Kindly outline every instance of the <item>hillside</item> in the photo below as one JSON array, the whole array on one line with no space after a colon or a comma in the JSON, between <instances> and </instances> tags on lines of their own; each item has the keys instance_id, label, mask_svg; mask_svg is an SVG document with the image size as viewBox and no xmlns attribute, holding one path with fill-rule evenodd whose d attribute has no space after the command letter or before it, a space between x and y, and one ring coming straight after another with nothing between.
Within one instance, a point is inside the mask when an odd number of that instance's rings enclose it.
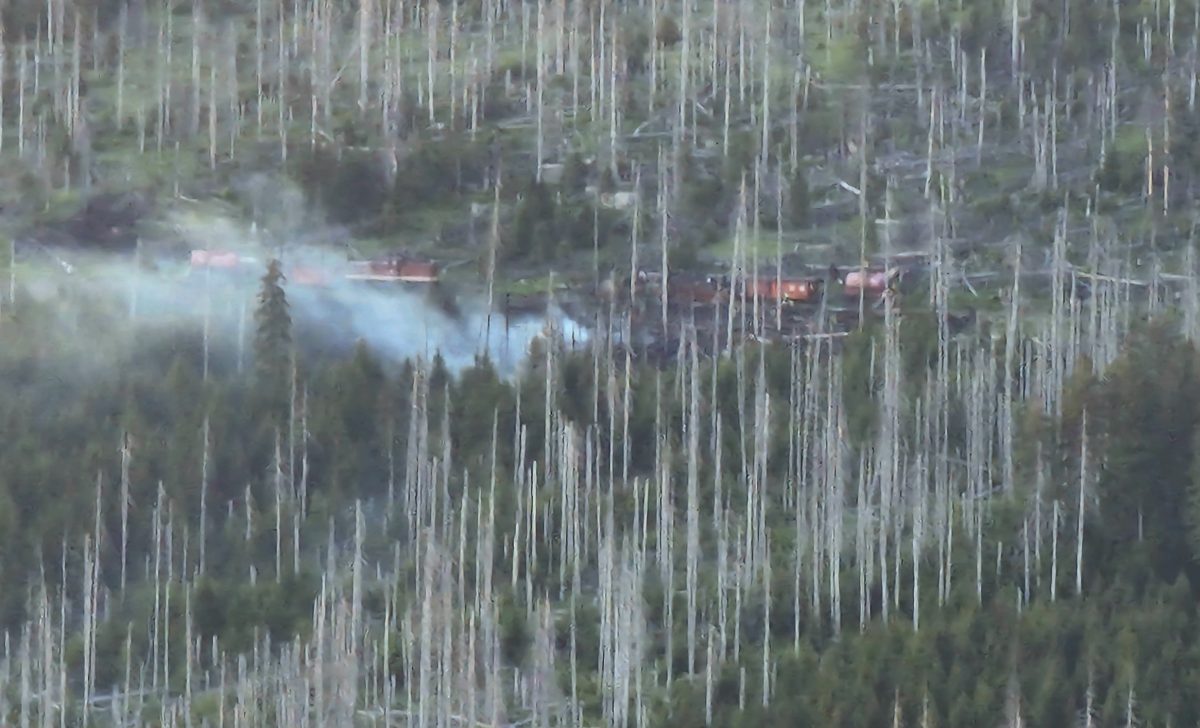
<instances>
[{"instance_id":1,"label":"hillside","mask_svg":"<svg viewBox=\"0 0 1200 728\"><path fill-rule=\"evenodd\" d=\"M1064 227L1083 264L1088 238L1161 257L1166 268L1180 268L1179 245L1188 235L1195 163L1195 19L1172 2L1115 9L1088 3L855 3L824 6L753 3L404 3L82 3L17 1L5 9L4 179L8 230L21 241L48 226L81 244L128 248L139 235L150 245L171 243L170 229L157 225L183 200L223 200L277 245L317 241L376 249L401 248L474 263L482 276L494 237L501 278L556 269L588 280L591 269L628 273L635 198L641 265L660 265L662 244L682 267L790 258L851 265L864 253L932 250L934 238L949 244L977 269L995 268L1014 235L1047 249L1055 228ZM498 200L500 225L493 236L492 207Z\"/></svg>"},{"instance_id":2,"label":"hillside","mask_svg":"<svg viewBox=\"0 0 1200 728\"><path fill-rule=\"evenodd\" d=\"M1190 726L1200 721L1200 572L1200 288L1195 247L1200 6L1196 2L759 0L450 0L9 0L0 18L0 392L0 724L19 726L893 726ZM400 252L439 263L437 284L355 279L361 260ZM191 250L244 254L241 272L196 266Z\"/></svg>"}]
</instances>

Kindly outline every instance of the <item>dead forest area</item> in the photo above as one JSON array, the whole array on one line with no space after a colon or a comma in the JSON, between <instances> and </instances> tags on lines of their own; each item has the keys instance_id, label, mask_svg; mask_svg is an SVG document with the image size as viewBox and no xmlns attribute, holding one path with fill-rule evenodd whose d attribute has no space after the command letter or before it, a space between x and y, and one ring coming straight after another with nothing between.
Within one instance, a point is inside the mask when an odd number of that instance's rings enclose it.
<instances>
[{"instance_id":1,"label":"dead forest area","mask_svg":"<svg viewBox=\"0 0 1200 728\"><path fill-rule=\"evenodd\" d=\"M1200 724L1200 278L1195 251L1200 4L1192 0L635 0L9 0L0 9L0 233L0 439L0 724L16 726L535 726L981 726L1180 727ZM182 208L196 219L238 217L279 250L301 242L435 254L492 288L553 273L571 278L838 263L920 251L928 272L918 287L883 299L847 333L769 344L746 337L709 350L685 317L669 362L639 361L621 341L623 311L599 311L586 348L546 331L511 378L480 353L473 366L452 370L440 356L400 362L362 342L347 356L324 347L274 264L262 276L244 353L204 315L153 326L122 291L49 283L29 250L64 245L112 253L179 247L171 222ZM729 331L760 329L776 302L728 305ZM950 330L961 305L981 311L977 326Z\"/></svg>"},{"instance_id":2,"label":"dead forest area","mask_svg":"<svg viewBox=\"0 0 1200 728\"><path fill-rule=\"evenodd\" d=\"M1043 329L1018 319L997 339L947 332L943 276L929 312L885 316L835 345L748 344L709 359L690 338L675 363L661 369L623 359L603 340L583 352L542 340L518 380L501 379L486 358L452 375L442 361L387 363L361 345L349 359L312 352L290 319L286 290L266 275L255 320L252 365L241 371L230 342L205 342L200 327L153 330L130 324L125 304L64 291L62 300L37 300L20 287L0 332L0 576L5 640L0 655L0 713L10 725L775 725L1190 725L1196 714L1200 483L1194 445L1200 435L1200 354L1194 346L1200 286L1190 288L1184 313L1107 294L1057 309Z\"/></svg>"},{"instance_id":3,"label":"dead forest area","mask_svg":"<svg viewBox=\"0 0 1200 728\"><path fill-rule=\"evenodd\" d=\"M1182 272L1196 165L1196 4L1161 0L1134 3L1064 2L730 2L726 0L573 1L249 0L245 3L171 0L12 0L2 12L0 139L5 235L33 246L51 241L101 249L171 248L178 236L164 220L179 207L242 216L279 249L299 241L431 254L500 285L553 272L582 281L636 270L784 267L796 262L852 265L865 255L931 250L934 237L943 238L970 269L994 273L1013 237L1043 248L1061 223L1072 237L1071 260L1083 266L1088 237L1100 237L1105 265Z\"/></svg>"}]
</instances>

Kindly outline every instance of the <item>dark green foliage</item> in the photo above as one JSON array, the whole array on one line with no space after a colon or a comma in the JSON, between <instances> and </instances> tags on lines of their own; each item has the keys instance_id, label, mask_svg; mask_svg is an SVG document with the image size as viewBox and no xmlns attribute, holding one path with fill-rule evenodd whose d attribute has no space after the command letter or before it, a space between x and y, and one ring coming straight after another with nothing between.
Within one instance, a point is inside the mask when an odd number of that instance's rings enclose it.
<instances>
[{"instance_id":1,"label":"dark green foliage","mask_svg":"<svg viewBox=\"0 0 1200 728\"><path fill-rule=\"evenodd\" d=\"M1091 679L1099 725L1122 725L1131 675L1138 699L1138 715L1145 725L1188 724L1197 719L1196 686L1181 678L1200 667L1200 651L1189 637L1200 621L1185 584L1158 587L1136 607L1119 603L1116 592L1097 593L1088 598L1110 610L1097 620L1098 612L1081 610L1073 603L1035 605L1018 620L1011 608L948 607L923 623L915 634L909 625L875 626L860 634L852 633L818 651L805 640L798 651L781 650L769 707L761 708L761 658L756 654L744 659L747 710L738 711L739 678L736 665L726 665L714 689L714 726L891 726L898 703L902 725L992 725L1002 716L1010 685L1019 688L1022 718L1030 725L1071 726L1084 707L1084 695ZM667 712L660 713L657 725L704 725L704 692L703 681L678 685ZM1124 632L1130 641L1113 636ZM929 722L921 722L927 709Z\"/></svg>"},{"instance_id":2,"label":"dark green foliage","mask_svg":"<svg viewBox=\"0 0 1200 728\"><path fill-rule=\"evenodd\" d=\"M625 60L627 72L632 75L642 73L648 69L651 38L645 23L639 19L637 22L627 23L624 29L626 41L626 55Z\"/></svg>"},{"instance_id":3,"label":"dark green foliage","mask_svg":"<svg viewBox=\"0 0 1200 728\"><path fill-rule=\"evenodd\" d=\"M810 196L806 168L799 166L789 179L787 190L787 206L788 222L795 227L804 226L809 221L810 207Z\"/></svg>"},{"instance_id":4,"label":"dark green foliage","mask_svg":"<svg viewBox=\"0 0 1200 728\"><path fill-rule=\"evenodd\" d=\"M531 181L518 204L510 241L504 251L513 257L520 258L528 256L545 259L553 255L560 242L557 226L555 205L547 186L536 181Z\"/></svg>"},{"instance_id":5,"label":"dark green foliage","mask_svg":"<svg viewBox=\"0 0 1200 728\"><path fill-rule=\"evenodd\" d=\"M1197 719L1200 652L1188 528L1197 530L1195 460L1200 383L1194 349L1165 327L1139 331L1103 380L1081 374L1067 386L1061 423L1043 417L1021 432L1022 493L1028 489L1025 452L1041 441L1051 474L1050 495L1072 508L1082 413L1088 411L1089 448L1108 457L1093 473L1098 509L1089 511L1083 599L1071 600L1065 587L1051 606L1041 590L1020 616L1015 612L1017 576L983 569L984 605L974 599L972 536L956 531L953 551L955 582L946 607L935 605L936 564L924 563L921 630L913 634L907 613L856 633L856 588L847 573L842 635L833 640L827 613L814 613L804 598L795 613L790 559L771 563L771 619L764 619L765 589L758 581L743 590L742 664L727 664L716 676L714 725L889 725L898 700L903 725L919 725L927 701L932 726L993 725L1015 683L1029 725L1070 725L1091 677L1100 725L1119 725L1131 679L1139 697L1139 716L1145 725L1192 725ZM83 378L42 353L73 342L34 335L53 312L31 304L1 334L0 375L13 384L0 394L0 491L0 617L8 627L19 623L36 563L56 582L63 533L91 533L97 472L104 478L102 577L115 590L118 458L116 432L129 431L133 443L130 563L143 563L151 553L150 517L160 480L179 523L197 524L200 432L206 415L211 427L208 569L191 593L196 636L235 650L251 649L256 632L276 643L308 632L318 580L308 572L275 574L272 466L276 413L246 405L269 383L216 364L206 384L200 375L198 331L123 350L119 365ZM307 362L297 384L307 390L309 512L300 524L304 544L326 544L331 520L342 535L355 499L363 499L378 550L389 554L399 527L377 528L376 507L388 491L390 454L397 488L404 488L407 435L414 410L412 368L392 368L361 345L344 359ZM452 379L440 359L427 375L430 441L440 447L443 416L449 411L451 460L470 477L450 484L450 498L480 497L490 477L492 432L497 431L497 542L512 538L518 498L511 481L518 396L530 461L543 458L545 375L537 362L518 386L500 380L490 362L482 359ZM751 436L754 385L738 386L738 367L749 384L760 372L774 404L803 394L803 379L792 393L790 349L753 346L741 356L702 362L699 379L706 397L715 375L714 403L723 422L722 462L727 485L742 471L742 435ZM661 407L675 454L671 477L682 484L686 467L676 439L682 420L678 371L634 365L628 439L631 477L654 478L657 452L655 413ZM555 373L556 400L573 426L623 439L623 418L592 398L595 361L587 354L564 354ZM880 331L871 327L850 337L841 353L850 439L861 444L875 432L869 349L881 350ZM534 631L523 589L508 593L512 557L497 548L498 634L506 665L527 662ZM652 645L644 659L649 670L686 662L683 595L675 583L673 653L666 653L665 585L651 568L643 593ZM153 602L138 572L116 615L99 633L100 685L120 679L126 623L143 624ZM592 598L597 575L584 571L578 604L576 641L582 702L598 711L599 616ZM913 305L903 313L901 354L906 387L923 388L937 326L933 317ZM703 681L680 681L658 715L659 725L704 724ZM997 500L984 516L985 554L1004 542L1006 557L1027 513L1019 503ZM769 633L778 670L769 706L761 708L761 641ZM714 470L707 410L702 415L702 498L710 509ZM773 511L766 516L774 554L791 553L793 526ZM549 549L540 549L534 594L557 594L557 569L545 567ZM767 473L774 483L790 441L785 434L769 442ZM628 488L613 490L616 522L631 523L633 502ZM558 664L562 666L570 646L569 624L556 604ZM171 633L182 634L182 593L172 592ZM788 407L772 405L772 433L786 433ZM1060 559L1074 548L1069 524L1060 535ZM254 524L249 541L244 535L247 485ZM745 668L746 711L737 710L741 667ZM369 592L366 614L378 617L381 595ZM711 569L701 566L701 589L715 589ZM653 524L659 503L650 497L644 515ZM134 653L144 649L145 630L134 630ZM907 577L900 595L904 613L912 596ZM738 508L744 494L735 487L724 495ZM540 536L557 544L554 519ZM391 655L390 668L400 681L398 654ZM551 513L562 503L543 490ZM245 578L252 565L259 573L255 587ZM1064 588L1071 562L1059 561ZM1138 539L1138 508L1143 513L1144 537ZM867 585L876 611L879 587ZM798 652L792 649L796 621L800 629ZM290 392L290 352L284 376Z\"/></svg>"},{"instance_id":6,"label":"dark green foliage","mask_svg":"<svg viewBox=\"0 0 1200 728\"><path fill-rule=\"evenodd\" d=\"M283 285L284 279L278 260L271 260L261 281L261 288L258 299L258 307L255 313L256 328L254 345L256 374L258 378L259 391L267 405L279 413L287 400L290 384L292 340L290 311Z\"/></svg>"},{"instance_id":7,"label":"dark green foliage","mask_svg":"<svg viewBox=\"0 0 1200 728\"><path fill-rule=\"evenodd\" d=\"M560 253L576 250L591 250L594 244L601 249L607 248L611 241L624 237L625 231L621 214L614 210L599 207L595 201L582 195L571 195L567 189L560 190L535 180L529 180L517 203L515 217L503 244L502 254L510 260L545 263L554 260ZM571 179L572 185L578 185L577 167Z\"/></svg>"},{"instance_id":8,"label":"dark green foliage","mask_svg":"<svg viewBox=\"0 0 1200 728\"><path fill-rule=\"evenodd\" d=\"M5 3L0 10L0 27L3 31L5 43L14 43L26 38L36 37L40 25L44 20L44 5L30 0L21 0L13 3Z\"/></svg>"},{"instance_id":9,"label":"dark green foliage","mask_svg":"<svg viewBox=\"0 0 1200 728\"><path fill-rule=\"evenodd\" d=\"M1127 349L1108 369L1103 386L1096 389L1088 414L1089 434L1095 438L1092 445L1105 455L1105 465L1098 475L1103 533L1118 552L1139 541L1165 579L1171 581L1188 560L1184 517L1197 423L1200 419L1200 365L1195 347L1159 323L1140 331L1131 340Z\"/></svg>"},{"instance_id":10,"label":"dark green foliage","mask_svg":"<svg viewBox=\"0 0 1200 728\"><path fill-rule=\"evenodd\" d=\"M677 197L678 212L672 216L673 237L676 244L672 247L670 261L672 266L685 270L696 262L698 248L717 242L727 233L731 215L737 202L740 183L728 183L721 174L705 168L701 161L685 149L678 158L679 174L682 184ZM648 228L644 223L643 230Z\"/></svg>"},{"instance_id":11,"label":"dark green foliage","mask_svg":"<svg viewBox=\"0 0 1200 728\"><path fill-rule=\"evenodd\" d=\"M672 48L682 40L682 33L677 22L670 15L664 15L658 19L656 40L659 45L666 48Z\"/></svg>"},{"instance_id":12,"label":"dark green foliage","mask_svg":"<svg viewBox=\"0 0 1200 728\"><path fill-rule=\"evenodd\" d=\"M268 632L273 642L282 642L308 633L312 602L319 591L321 581L311 573L289 574L278 582L272 581L260 582L256 587L248 584L232 585L203 579L195 588L193 605L195 625L200 636L207 642L216 635L230 649L241 652L253 648L255 631Z\"/></svg>"},{"instance_id":13,"label":"dark green foliage","mask_svg":"<svg viewBox=\"0 0 1200 728\"><path fill-rule=\"evenodd\" d=\"M569 155L565 161L561 186L566 194L575 195L583 193L587 185L589 172L588 167L581 155L577 152Z\"/></svg>"},{"instance_id":14,"label":"dark green foliage","mask_svg":"<svg viewBox=\"0 0 1200 728\"><path fill-rule=\"evenodd\" d=\"M700 215L707 219L720 219L715 217L725 207L730 190L721 178L707 173L692 161L684 174L684 185L682 196L685 213L689 215ZM736 196L736 188L733 192Z\"/></svg>"},{"instance_id":15,"label":"dark green foliage","mask_svg":"<svg viewBox=\"0 0 1200 728\"><path fill-rule=\"evenodd\" d=\"M383 409L388 400L380 396L388 389L382 368L364 344L360 343L350 361L331 368L318 383L320 397L314 431L317 446L313 454L317 466L328 471L328 487L342 498L364 495L359 485L367 475L380 472L386 457L384 438L389 424L394 427L394 413Z\"/></svg>"},{"instance_id":16,"label":"dark green foliage","mask_svg":"<svg viewBox=\"0 0 1200 728\"><path fill-rule=\"evenodd\" d=\"M441 201L464 192L468 185L480 184L489 177L490 160L498 153L503 140L494 137L488 140L473 141L464 135L453 133L441 138L418 139L401 159L395 177L391 203L398 215L403 215L415 206Z\"/></svg>"},{"instance_id":17,"label":"dark green foliage","mask_svg":"<svg viewBox=\"0 0 1200 728\"><path fill-rule=\"evenodd\" d=\"M522 664L529 649L531 640L531 632L527 617L522 606L518 605L510 595L505 595L500 599L499 612L499 625L501 650L507 662L516 665Z\"/></svg>"},{"instance_id":18,"label":"dark green foliage","mask_svg":"<svg viewBox=\"0 0 1200 728\"><path fill-rule=\"evenodd\" d=\"M851 333L846 342L843 368L844 378L843 393L847 414L847 422L851 441L861 445L872 437L878 419L875 393L881 380L881 372L871 368L880 366L881 362L876 360L877 352L873 350L878 343L869 330L861 330Z\"/></svg>"},{"instance_id":19,"label":"dark green foliage","mask_svg":"<svg viewBox=\"0 0 1200 728\"><path fill-rule=\"evenodd\" d=\"M414 137L392 161L384 153L333 149L324 146L306 147L296 153L299 160L293 174L308 198L320 207L331 221L347 225L362 233L387 233L412 223L421 207L432 205L463 204L462 195L495 176L494 161L503 146L499 138L475 140L454 132L438 137ZM395 167L389 175L387 170L394 160Z\"/></svg>"},{"instance_id":20,"label":"dark green foliage","mask_svg":"<svg viewBox=\"0 0 1200 728\"><path fill-rule=\"evenodd\" d=\"M265 88L253 82L253 8L235 0L168 3L176 34L170 98L153 99L159 5L138 0L11 0L0 4L0 30L7 44L4 150L12 170L1 214L24 224L60 206L81 209L69 229L92 242L132 242L134 228L63 187L180 184L173 198L207 197L245 172L278 166L276 134L288 146L285 166L318 220L344 226L362 238L425 240L444 230L448 258L469 203L490 202L499 183L503 262L578 272L595 246L607 269L627 263L631 215L587 194L625 189L639 164L648 190L669 173L668 261L675 270L692 266L708 244L727 239L743 182L761 203L758 223L804 233L800 242L832 242L838 259L876 250L885 189L871 158L877 153L896 178L918 248L936 218L918 205L927 124L937 128L932 187L956 250L1017 226L1039 240L1067 199L1072 262L1081 263L1074 230L1104 220L1176 266L1200 170L1200 121L1188 99L1196 3L1069 0L809 4L805 31L786 4L776 4L770 54L756 32L725 63L691 77L681 156L661 169L653 160L657 134L673 126L681 20L625 5L581 0L577 19L547 18L569 43L568 72L543 80L525 48L534 3L504 3L491 79L461 65L447 78L443 46L430 96L420 46L400 37L388 69L373 54L371 94L389 90L387 113L353 109L357 73L352 42L359 0L330 0L315 17L291 21L304 3L269 8ZM547 599L555 621L560 681L573 643L586 725L605 723L597 573L585 567L579 587L558 584L559 509L566 502L546 464L546 383L539 358L517 385L503 381L486 358L453 377L438 358L418 400L415 374L358 345L351 354L313 355L298 319L294 329L278 262L265 274L253 338L253 369L242 375L218 346L202 375L199 326L151 335L105 327L126 315L107 304L81 305L77 291L4 307L0 331L0 627L18 643L32 584L67 582L64 659L75 681L84 650L78 628L82 538L100 518L103 620L97 638L99 688L120 682L128 634L135 660L147 653L154 598L143 571L154 555L151 519L160 483L176 532L169 611L171 694L180 695L184 606L190 598L205 683L218 676L203 654L214 638L232 655L308 634L324 545L345 546L356 499L368 515L367 561L384 569L411 544L404 517L380 516L387 493L412 491L406 466L418 441L449 463L445 494L455 509L495 508L496 635L505 667L530 663L537 606ZM750 467L770 502L764 525L773 563L738 586L742 656L714 670L714 726L1000 726L1010 694L1020 696L1022 726L1080 726L1085 692L1095 694L1095 726L1124 726L1128 696L1136 691L1138 726L1200 725L1200 623L1195 586L1200 569L1200 363L1194 347L1161 325L1141 329L1101 378L1083 361L1066 387L1061 419L1032 404L1018 413L1016 497L994 499L979 517L983 601L975 600L973 534L955 524L952 587L943 607L933 594L939 571L932 552L922 565L922 629L913 631L906 525L894 533L902 570L899 614L881 623L879 573L864 591L844 572L842 631L834 635L827 608L792 599L794 542L826 535L813 522L798 530L778 505L796 466L786 458L802 436L788 428L789 403L814 383L791 377L791 349L757 347L700 364L701 414L702 634L713 619L713 499L719 481L734 524L743 523ZM627 422L604 388L622 379L584 353L559 358L551 394L576 440L586 537L596 538L609 497L623 550L636 513L655 524L663 475L675 484L675 517L684 517L683 379L676 366L635 361ZM663 688L663 667L686 667L683 589L647 562L645 696L659 726L706 726L704 678L689 677ZM610 69L571 71L609 26L617 96L622 174L569 153L561 185L534 183L527 91L545 82L551 159L564 147L603 149L607 123L565 103L578 81L584 108ZM857 458L878 434L883 349L880 328L869 325L838 342L849 483L859 475ZM1030 603L1018 609L1021 534L1036 474L1045 475L1045 502L1061 506L1058 603L1050 604L1042 568ZM939 323L907 294L900 324L904 427L926 385ZM216 169L207 171L207 134L186 132L193 105L186 67L194 9L216 21L198 47L203 76L212 68L216 108ZM528 492L517 495L514 431L525 428L525 467L539 461L537 560L509 590L519 498L532 522ZM928 453L923 468L947 468L957 489L967 414L952 365L947 454ZM118 594L120 443L132 443L128 590ZM1057 189L1018 193L1052 106ZM493 2L440 0L443 21L457 13L460 50L472 56ZM1082 598L1072 593L1084 413L1090 454ZM127 119L114 126L115 17L129 5ZM868 157L864 208L838 188L810 190L805 166L775 178L788 152L814 161L813 182L859 181L858 153ZM761 471L749 454L759 371L770 396L771 433ZM80 50L79 118L75 120L69 60L47 56L47 8L65 10L54 41ZM23 139L15 138L18 41L40 43L22 100ZM284 489L295 489L303 449L308 511L287 500L275 511L276 452L284 461ZM333 75L305 61L312 22L331 32ZM771 78L769 162L755 191L764 76ZM369 584L363 606L369 634L379 634L385 591ZM284 69L272 62L277 21L299 33ZM643 194L640 240L654 246L664 221ZM209 425L207 522L199 521L202 431ZM404 694L403 637L394 632L386 667ZM395 581L395 609L413 608L413 563ZM763 638L771 636L771 704L760 701ZM333 95L309 142L308 98L325 101L324 79ZM195 566L200 529L208 537L205 576L182 585ZM293 516L303 544L301 574L289 568ZM713 29L692 22L693 52L705 57ZM1009 62L1011 10L1018 10L1020 68ZM470 575L481 552L468 547L449 561ZM647 97L651 54L662 62L657 99ZM860 632L855 608L864 595L877 617ZM88 180L81 145L92 138L100 155ZM761 21L730 4L715 21ZM998 267L990 252L973 251L966 267ZM1162 194L1169 166L1170 213L1143 193ZM429 16L392 19L421 35ZM863 513L851 486L845 526ZM723 109L725 68L739 97ZM428 438L409 441L410 425L427 419ZM78 308L73 336L53 325ZM869 119L868 148L848 152ZM132 152L139 129L150 137L146 155ZM640 497L616 474L625 470L644 488ZM285 568L275 573L275 539L282 539ZM730 148L712 148L728 120ZM921 441L904 431L902 451ZM276 130L275 110L292 120ZM268 123L254 135L256 110Z\"/></svg>"},{"instance_id":21,"label":"dark green foliage","mask_svg":"<svg viewBox=\"0 0 1200 728\"><path fill-rule=\"evenodd\" d=\"M346 151L337 153L322 146L314 148L311 153L301 158L298 172L299 180L309 199L322 207L332 222L343 224L356 224L375 219L389 200L389 193L380 158L367 153Z\"/></svg>"},{"instance_id":22,"label":"dark green foliage","mask_svg":"<svg viewBox=\"0 0 1200 728\"><path fill-rule=\"evenodd\" d=\"M454 445L462 452L473 452L477 456L479 465L490 467L490 447L494 424L499 439L511 432L515 406L515 398L511 388L499 379L493 365L485 358L481 358L473 367L462 374L454 389L455 393L451 420ZM498 455L503 456L506 449L502 449Z\"/></svg>"},{"instance_id":23,"label":"dark green foliage","mask_svg":"<svg viewBox=\"0 0 1200 728\"><path fill-rule=\"evenodd\" d=\"M1110 143L1096 177L1097 184L1107 192L1130 194L1137 194L1146 187L1146 161L1148 147L1143 127L1126 127L1121 130Z\"/></svg>"},{"instance_id":24,"label":"dark green foliage","mask_svg":"<svg viewBox=\"0 0 1200 728\"><path fill-rule=\"evenodd\" d=\"M604 193L610 193L616 191L616 180L611 167L605 166L601 173L598 185L599 192Z\"/></svg>"},{"instance_id":25,"label":"dark green foliage","mask_svg":"<svg viewBox=\"0 0 1200 728\"><path fill-rule=\"evenodd\" d=\"M755 161L758 151L759 137L756 132L745 130L741 130L735 133L731 132L729 140L729 145L723 162L722 175L724 184L730 189L735 198L744 179L748 189L753 187Z\"/></svg>"}]
</instances>

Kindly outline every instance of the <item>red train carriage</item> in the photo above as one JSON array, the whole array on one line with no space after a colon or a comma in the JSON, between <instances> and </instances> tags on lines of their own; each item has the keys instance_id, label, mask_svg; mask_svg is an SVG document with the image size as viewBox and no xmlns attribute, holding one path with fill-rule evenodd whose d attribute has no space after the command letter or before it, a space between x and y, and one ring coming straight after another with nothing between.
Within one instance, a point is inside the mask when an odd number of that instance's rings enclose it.
<instances>
[{"instance_id":1,"label":"red train carriage","mask_svg":"<svg viewBox=\"0 0 1200 728\"><path fill-rule=\"evenodd\" d=\"M761 276L757 278L750 278L745 280L745 295L746 299L752 299L756 296L762 301L772 301L781 300L787 304L815 302L819 300L822 290L822 283L819 279L811 278L780 278L773 276Z\"/></svg>"},{"instance_id":2,"label":"red train carriage","mask_svg":"<svg viewBox=\"0 0 1200 728\"><path fill-rule=\"evenodd\" d=\"M844 296L851 298L858 298L861 294L867 298L878 298L883 296L886 291L892 288L898 279L899 273L898 269L884 270L859 269L848 272L842 280Z\"/></svg>"},{"instance_id":3,"label":"red train carriage","mask_svg":"<svg viewBox=\"0 0 1200 728\"><path fill-rule=\"evenodd\" d=\"M329 277L326 271L319 268L307 266L296 266L286 273L288 281L293 284L302 286L319 287L326 287L329 283Z\"/></svg>"},{"instance_id":4,"label":"red train carriage","mask_svg":"<svg viewBox=\"0 0 1200 728\"><path fill-rule=\"evenodd\" d=\"M345 277L350 280L419 283L435 283L440 279L437 265L429 261L415 259L404 256L392 256L363 261L351 261L350 270Z\"/></svg>"},{"instance_id":5,"label":"red train carriage","mask_svg":"<svg viewBox=\"0 0 1200 728\"><path fill-rule=\"evenodd\" d=\"M243 257L236 252L200 249L190 251L190 264L193 269L200 268L206 268L232 270L248 265L256 263L255 259Z\"/></svg>"},{"instance_id":6,"label":"red train carriage","mask_svg":"<svg viewBox=\"0 0 1200 728\"><path fill-rule=\"evenodd\" d=\"M806 303L818 301L822 291L822 282L818 279L786 278L772 281L772 299L778 298L787 303Z\"/></svg>"},{"instance_id":7,"label":"red train carriage","mask_svg":"<svg viewBox=\"0 0 1200 728\"><path fill-rule=\"evenodd\" d=\"M715 276L702 277L688 276L674 276L669 279L669 302L686 305L698 304L702 305L723 302L727 299L728 293L727 286L722 283L721 277Z\"/></svg>"},{"instance_id":8,"label":"red train carriage","mask_svg":"<svg viewBox=\"0 0 1200 728\"><path fill-rule=\"evenodd\" d=\"M248 280L262 275L265 270L265 265L260 259L242 255L236 252L215 250L197 249L190 252L190 266L192 271L209 270L226 274L235 274L233 279L240 280L244 278ZM285 263L283 272L288 282L300 286L327 286L329 281L329 274L320 267L309 265L289 265Z\"/></svg>"},{"instance_id":9,"label":"red train carriage","mask_svg":"<svg viewBox=\"0 0 1200 728\"><path fill-rule=\"evenodd\" d=\"M730 275L714 275L702 278L686 276L670 278L670 301L681 304L697 304L728 303L732 294L737 300L753 300L756 296L761 301L773 301L780 299L787 304L805 303L819 301L824 283L817 278L779 278L772 276L749 277L741 279L736 289L732 284Z\"/></svg>"}]
</instances>

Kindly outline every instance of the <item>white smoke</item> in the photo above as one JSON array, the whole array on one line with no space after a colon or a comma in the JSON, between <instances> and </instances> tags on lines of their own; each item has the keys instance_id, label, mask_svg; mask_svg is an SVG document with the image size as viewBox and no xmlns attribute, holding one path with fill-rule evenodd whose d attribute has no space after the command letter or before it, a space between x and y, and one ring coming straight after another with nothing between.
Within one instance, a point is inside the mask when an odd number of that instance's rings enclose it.
<instances>
[{"instance_id":1,"label":"white smoke","mask_svg":"<svg viewBox=\"0 0 1200 728\"><path fill-rule=\"evenodd\" d=\"M185 253L157 253L149 244L133 258L104 253L54 252L21 281L28 295L59 309L59 321L79 328L77 311L69 310L71 306L88 306L87 336L108 338L124 346L142 336L185 329L193 333L207 330L211 350L235 354L239 362L250 363L260 280L271 257L282 259L285 273L299 265L322 273L325 285L311 286L289 281L284 283L297 336L349 347L361 340L382 360L395 363L418 359L428 362L439 354L453 375L474 364L477 356L486 355L502 378L517 377L535 339L551 335L570 348L588 342L588 330L551 304L543 314L505 315L488 309L486 297L478 291L451 290L452 307L440 305L429 286L346 281L346 253L337 249L295 244L268 249L256 231L223 217L209 219L193 214L174 215L170 226L189 247L236 251L257 262L239 271L192 269Z\"/></svg>"},{"instance_id":2,"label":"white smoke","mask_svg":"<svg viewBox=\"0 0 1200 728\"><path fill-rule=\"evenodd\" d=\"M429 361L439 354L452 374L473 365L477 356L486 355L502 377L510 378L518 374L534 340L547 334L558 335L566 346L585 344L589 338L585 329L553 306L542 316L527 315L508 318L497 312L489 314L485 298L477 293L464 293L455 297L453 313L441 308L424 289L389 284L369 284L335 279L326 287L286 287L297 326L316 326L329 337L345 339L348 335L364 341L373 352L390 362L417 359Z\"/></svg>"}]
</instances>

